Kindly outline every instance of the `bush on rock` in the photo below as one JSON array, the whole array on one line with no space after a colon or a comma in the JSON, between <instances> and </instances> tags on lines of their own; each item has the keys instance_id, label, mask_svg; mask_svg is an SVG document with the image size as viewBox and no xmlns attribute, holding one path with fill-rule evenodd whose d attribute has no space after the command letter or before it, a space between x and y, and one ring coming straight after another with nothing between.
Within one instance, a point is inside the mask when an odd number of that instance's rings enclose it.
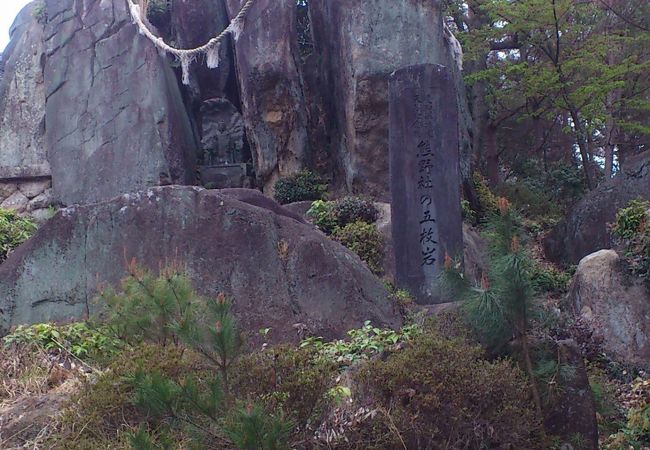
<instances>
[{"instance_id":1,"label":"bush on rock","mask_svg":"<svg viewBox=\"0 0 650 450\"><path fill-rule=\"evenodd\" d=\"M362 260L366 262L373 273L378 274L382 272L381 264L382 264L384 244L382 235L373 224L369 224L364 222L354 222L342 228L336 228L332 235L333 239L355 252Z\"/></svg>"},{"instance_id":2,"label":"bush on rock","mask_svg":"<svg viewBox=\"0 0 650 450\"><path fill-rule=\"evenodd\" d=\"M618 238L624 249L624 258L631 272L642 279L650 286L650 201L644 201L639 199L631 201L626 208L621 209L617 214L616 221L613 228L614 233Z\"/></svg>"},{"instance_id":3,"label":"bush on rock","mask_svg":"<svg viewBox=\"0 0 650 450\"><path fill-rule=\"evenodd\" d=\"M288 177L279 179L274 186L274 196L276 201L281 204L287 204L302 201L313 201L323 199L327 190L327 184L317 175L309 171L302 171Z\"/></svg>"},{"instance_id":4,"label":"bush on rock","mask_svg":"<svg viewBox=\"0 0 650 450\"><path fill-rule=\"evenodd\" d=\"M11 252L19 245L31 237L37 228L33 221L29 218L21 217L14 211L2 209L0 207L0 263L4 261Z\"/></svg>"}]
</instances>

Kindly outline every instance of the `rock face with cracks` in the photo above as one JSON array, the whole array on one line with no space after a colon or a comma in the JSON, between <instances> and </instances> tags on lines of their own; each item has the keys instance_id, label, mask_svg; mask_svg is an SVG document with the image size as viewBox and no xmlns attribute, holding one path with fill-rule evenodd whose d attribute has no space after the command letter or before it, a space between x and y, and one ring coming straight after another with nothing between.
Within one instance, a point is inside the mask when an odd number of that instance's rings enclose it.
<instances>
[{"instance_id":1,"label":"rock face with cracks","mask_svg":"<svg viewBox=\"0 0 650 450\"><path fill-rule=\"evenodd\" d=\"M301 79L297 63L296 0L257 0L247 16L246 27L234 45L244 121L246 125L258 182L268 192L279 177L288 175L304 167L307 153L307 114ZM245 0L226 0L230 17L234 17L240 10Z\"/></svg>"},{"instance_id":2,"label":"rock face with cracks","mask_svg":"<svg viewBox=\"0 0 650 450\"><path fill-rule=\"evenodd\" d=\"M44 70L46 105L46 139L55 197L64 204L87 203L108 200L116 195L160 184L161 179L180 184L194 183L194 162L197 145L175 76L165 57L160 55L152 43L138 33L131 21L126 0L44 0L46 58Z\"/></svg>"},{"instance_id":3,"label":"rock face with cracks","mask_svg":"<svg viewBox=\"0 0 650 450\"><path fill-rule=\"evenodd\" d=\"M0 65L5 74L0 81L0 179L26 178L50 176L50 169L47 157L47 148L44 141L45 127L45 91L43 68L45 46L43 25L33 17L34 6L30 5L21 11L11 29L11 42L3 54Z\"/></svg>"},{"instance_id":4,"label":"rock face with cracks","mask_svg":"<svg viewBox=\"0 0 650 450\"><path fill-rule=\"evenodd\" d=\"M244 201L255 202L255 195L246 196L240 191L233 192L245 201L236 200L226 193L191 187L161 187L121 196L109 202L64 209L40 229L33 238L18 248L0 268L0 331L5 332L14 325L77 318L99 310L92 300L101 284L115 284L126 275L125 263L131 259L156 271L162 263L176 261L185 265L198 291L211 297L222 291L232 299L236 316L243 329L255 333L262 328L271 328L270 341L289 341L298 339L298 331L329 337L343 337L346 331L370 319L375 325L400 326L400 318L383 285L357 256L311 227L300 222L276 205L275 213L265 205L254 206Z\"/></svg>"}]
</instances>

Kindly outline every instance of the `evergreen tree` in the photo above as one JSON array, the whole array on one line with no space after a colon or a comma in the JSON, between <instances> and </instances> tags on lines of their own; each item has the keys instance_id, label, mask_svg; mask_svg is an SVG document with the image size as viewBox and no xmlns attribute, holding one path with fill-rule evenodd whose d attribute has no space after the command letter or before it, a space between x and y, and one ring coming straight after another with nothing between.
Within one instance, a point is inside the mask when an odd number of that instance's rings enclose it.
<instances>
[{"instance_id":1,"label":"evergreen tree","mask_svg":"<svg viewBox=\"0 0 650 450\"><path fill-rule=\"evenodd\" d=\"M537 411L541 418L541 398L536 384L528 339L530 314L534 292L531 280L531 262L521 243L521 228L519 216L504 198L498 200L499 209L490 219L488 224L489 256L489 273L483 275L479 286L473 286L446 254L445 267L440 282L449 295L463 300L463 307L470 324L491 349L503 349L512 339L522 351L526 371L530 377L531 390Z\"/></svg>"}]
</instances>

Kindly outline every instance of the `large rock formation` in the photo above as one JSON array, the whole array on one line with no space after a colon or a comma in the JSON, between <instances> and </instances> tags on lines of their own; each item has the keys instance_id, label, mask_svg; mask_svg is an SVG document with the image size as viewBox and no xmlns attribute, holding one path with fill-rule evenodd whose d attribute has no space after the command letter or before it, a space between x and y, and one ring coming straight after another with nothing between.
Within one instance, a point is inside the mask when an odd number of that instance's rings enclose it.
<instances>
[{"instance_id":1,"label":"large rock formation","mask_svg":"<svg viewBox=\"0 0 650 450\"><path fill-rule=\"evenodd\" d=\"M645 285L639 280L635 280L625 273L617 253L612 250L602 250L581 259L568 296L576 314L591 326L598 341L602 341L604 349L609 356L621 361L634 364L646 365L650 364L650 293Z\"/></svg>"},{"instance_id":2,"label":"large rock formation","mask_svg":"<svg viewBox=\"0 0 650 450\"><path fill-rule=\"evenodd\" d=\"M629 201L641 197L650 200L650 152L646 152L627 161L618 175L611 180L604 183L592 192L586 195L576 206L572 207L570 213L544 240L544 247L547 258L557 262L576 264L584 257L599 250L613 248L612 238L608 225L615 221L617 211L627 205Z\"/></svg>"},{"instance_id":3,"label":"large rock formation","mask_svg":"<svg viewBox=\"0 0 650 450\"><path fill-rule=\"evenodd\" d=\"M307 154L307 112L302 87L301 77L297 63L296 0L257 0L246 18L246 28L235 44L235 54L244 120L246 125L258 182L268 193L278 177L290 174L303 168ZM234 18L246 0L226 0L230 16Z\"/></svg>"},{"instance_id":4,"label":"large rock formation","mask_svg":"<svg viewBox=\"0 0 650 450\"><path fill-rule=\"evenodd\" d=\"M159 184L163 181L189 185L195 181L194 164L197 145L179 89L176 78L165 57L161 56L150 41L138 34L135 26L131 23L126 0L105 1L99 0L45 0L47 22L45 26L46 54L44 71L46 102L46 135L55 196L65 204L86 203L110 199L116 195Z\"/></svg>"},{"instance_id":5,"label":"large rock formation","mask_svg":"<svg viewBox=\"0 0 650 450\"><path fill-rule=\"evenodd\" d=\"M54 198L65 204L94 202L149 186L168 183L193 184L196 180L194 163L218 163L250 163L258 184L269 194L276 179L308 166L333 179L334 190L361 192L388 200L387 163L387 77L392 71L412 64L440 63L451 67L459 84L458 52L452 35L445 34L439 1L385 0L338 2L313 0L297 9L295 0L257 0L247 17L245 29L237 41L229 38L222 44L220 68L209 70L200 59L191 66L190 87L181 87L172 68L173 59L159 55L150 41L138 35L128 16L127 0L44 0L44 7L38 18L29 9L20 16L13 30L13 38L0 67L6 72L0 93L0 170L9 173L52 175ZM222 30L241 7L244 0L174 0L158 31L169 42L182 48L198 46ZM468 154L464 149L461 168L467 168ZM467 108L459 93L460 112ZM245 137L240 134L242 121L246 129Z\"/></svg>"},{"instance_id":6,"label":"large rock formation","mask_svg":"<svg viewBox=\"0 0 650 450\"><path fill-rule=\"evenodd\" d=\"M21 11L10 30L11 41L4 54L0 63L0 70L5 73L0 82L0 207L13 209L22 212L42 211L51 204L51 197L44 192L49 188L51 171L47 157L47 146L44 138L45 130L45 86L43 74L45 55L44 33L43 26L35 16L34 5L29 5Z\"/></svg>"},{"instance_id":7,"label":"large rock formation","mask_svg":"<svg viewBox=\"0 0 650 450\"><path fill-rule=\"evenodd\" d=\"M4 70L3 79L0 83L0 179L5 180L34 177L49 177L50 170L47 160L47 149L44 141L45 123L45 90L43 73L44 51L44 38L43 25L34 18L33 5L29 5L21 11L11 28L11 41L4 53L0 64Z\"/></svg>"},{"instance_id":8,"label":"large rock formation","mask_svg":"<svg viewBox=\"0 0 650 450\"><path fill-rule=\"evenodd\" d=\"M347 330L369 320L378 325L399 325L400 321L384 287L357 256L312 228L294 219L278 205L259 203L260 193L232 192L249 203L241 202L224 193L193 187L161 187L121 196L109 202L64 209L40 229L33 238L18 248L0 267L0 332L5 332L13 325L79 317L97 310L92 301L100 283L116 284L125 274L125 262L131 259L157 270L161 263L177 261L185 264L197 288L204 294L213 296L222 291L233 299L235 312L243 329L254 332L267 327L273 329L269 338L276 341L297 339L296 329L328 337L343 337ZM250 205L257 202L264 207Z\"/></svg>"},{"instance_id":9,"label":"large rock formation","mask_svg":"<svg viewBox=\"0 0 650 450\"><path fill-rule=\"evenodd\" d=\"M441 2L414 0L353 0L342 2L327 0L309 0L316 53L322 58L324 79L323 92L336 93L326 97L329 128L332 135L332 152L338 163L338 183L347 191L367 193L385 200L389 199L388 178L388 77L393 71L410 65L430 63L456 66L444 39Z\"/></svg>"}]
</instances>

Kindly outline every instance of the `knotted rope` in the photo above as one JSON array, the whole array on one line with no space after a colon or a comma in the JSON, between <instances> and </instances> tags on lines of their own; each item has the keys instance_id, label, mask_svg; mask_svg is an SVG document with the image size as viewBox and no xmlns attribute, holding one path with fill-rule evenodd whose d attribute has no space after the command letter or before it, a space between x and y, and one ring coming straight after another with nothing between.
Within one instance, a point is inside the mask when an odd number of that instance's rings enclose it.
<instances>
[{"instance_id":1,"label":"knotted rope","mask_svg":"<svg viewBox=\"0 0 650 450\"><path fill-rule=\"evenodd\" d=\"M197 59L198 55L202 54L206 54L206 65L212 69L219 67L219 56L220 44L227 35L231 33L236 42L239 37L243 29L245 17L251 8L255 0L247 0L237 15L231 21L226 29L203 45L199 47L191 49L178 49L170 46L164 42L163 38L153 34L145 23L142 14L142 8L131 0L129 0L130 11L133 22L137 25L140 33L145 36L162 52L171 54L178 58L181 64L183 84L189 85L189 68L191 63Z\"/></svg>"}]
</instances>

